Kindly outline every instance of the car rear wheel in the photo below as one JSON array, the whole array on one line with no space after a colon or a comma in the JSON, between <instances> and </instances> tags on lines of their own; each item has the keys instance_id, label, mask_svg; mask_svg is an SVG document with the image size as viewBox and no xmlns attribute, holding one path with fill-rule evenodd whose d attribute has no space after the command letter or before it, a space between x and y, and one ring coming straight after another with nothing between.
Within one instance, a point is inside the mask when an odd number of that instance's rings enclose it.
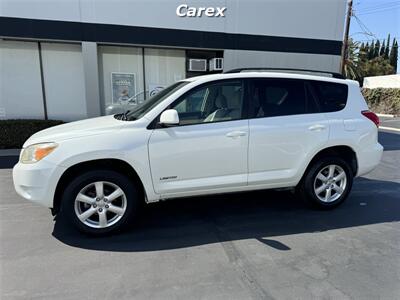
<instances>
[{"instance_id":1,"label":"car rear wheel","mask_svg":"<svg viewBox=\"0 0 400 300\"><path fill-rule=\"evenodd\" d=\"M134 216L138 208L138 193L133 183L125 176L117 172L110 170L92 170L78 176L69 183L64 192L62 203L62 210L66 215L69 221L78 228L82 232L94 235L101 235L117 231L127 226Z\"/></svg>"},{"instance_id":2,"label":"car rear wheel","mask_svg":"<svg viewBox=\"0 0 400 300\"><path fill-rule=\"evenodd\" d=\"M327 157L313 163L308 169L297 189L303 200L308 204L316 208L323 209L330 209L338 206L347 198L352 186L353 178L353 173L348 163L344 160L338 157Z\"/></svg>"}]
</instances>

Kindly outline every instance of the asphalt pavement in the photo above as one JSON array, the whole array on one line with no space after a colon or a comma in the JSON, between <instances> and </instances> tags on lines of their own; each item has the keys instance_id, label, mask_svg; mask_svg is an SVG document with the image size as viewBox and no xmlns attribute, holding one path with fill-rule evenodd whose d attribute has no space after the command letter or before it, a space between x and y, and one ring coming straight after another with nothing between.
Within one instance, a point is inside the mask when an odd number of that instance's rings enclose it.
<instances>
[{"instance_id":1,"label":"asphalt pavement","mask_svg":"<svg viewBox=\"0 0 400 300\"><path fill-rule=\"evenodd\" d=\"M60 216L54 221L48 209L23 200L14 193L10 169L0 169L0 299L382 299L400 299L400 134L393 131L380 131L379 139L385 148L383 159L378 168L366 176L356 179L350 197L343 205L332 211L309 210L289 192L266 191L175 200L149 205L144 210L135 227L124 233L104 238L93 238L79 234ZM3 158L3 167L13 164Z\"/></svg>"}]
</instances>

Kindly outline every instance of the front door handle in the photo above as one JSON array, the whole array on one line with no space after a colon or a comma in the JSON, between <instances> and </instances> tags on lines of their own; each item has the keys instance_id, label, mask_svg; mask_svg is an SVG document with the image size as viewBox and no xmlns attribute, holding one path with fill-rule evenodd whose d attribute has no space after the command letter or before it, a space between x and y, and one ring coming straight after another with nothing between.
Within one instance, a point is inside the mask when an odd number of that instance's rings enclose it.
<instances>
[{"instance_id":1,"label":"front door handle","mask_svg":"<svg viewBox=\"0 0 400 300\"><path fill-rule=\"evenodd\" d=\"M237 138L243 136L245 136L247 133L244 131L233 131L228 133L227 132L226 137L233 138Z\"/></svg>"},{"instance_id":2,"label":"front door handle","mask_svg":"<svg viewBox=\"0 0 400 300\"><path fill-rule=\"evenodd\" d=\"M314 124L316 125L311 125L308 129L312 131L321 131L326 129L326 126L321 124Z\"/></svg>"}]
</instances>

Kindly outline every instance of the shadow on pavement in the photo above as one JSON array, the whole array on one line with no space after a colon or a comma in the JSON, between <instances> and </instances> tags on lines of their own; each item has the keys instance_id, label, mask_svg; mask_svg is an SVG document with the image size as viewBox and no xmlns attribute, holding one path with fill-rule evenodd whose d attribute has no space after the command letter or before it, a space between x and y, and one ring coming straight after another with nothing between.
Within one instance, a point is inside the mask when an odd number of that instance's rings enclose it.
<instances>
[{"instance_id":1,"label":"shadow on pavement","mask_svg":"<svg viewBox=\"0 0 400 300\"><path fill-rule=\"evenodd\" d=\"M400 150L400 134L397 134L384 131L380 131L378 137L379 143L381 143L384 148L385 152L386 151Z\"/></svg>"},{"instance_id":2,"label":"shadow on pavement","mask_svg":"<svg viewBox=\"0 0 400 300\"><path fill-rule=\"evenodd\" d=\"M317 232L400 220L400 203L399 199L400 187L399 183L361 178L356 180L349 198L344 204L332 211L318 211L308 209L296 198L289 192L264 191L217 196L201 197L175 200L149 205L145 208L136 224L135 228L116 235L100 238L94 238L80 234L67 223L61 216L57 218L53 232L53 236L62 242L71 246L87 249L110 251L155 251L169 249L174 249L235 240L248 239L256 239L269 247L284 251L292 249L272 238L276 236Z\"/></svg>"}]
</instances>

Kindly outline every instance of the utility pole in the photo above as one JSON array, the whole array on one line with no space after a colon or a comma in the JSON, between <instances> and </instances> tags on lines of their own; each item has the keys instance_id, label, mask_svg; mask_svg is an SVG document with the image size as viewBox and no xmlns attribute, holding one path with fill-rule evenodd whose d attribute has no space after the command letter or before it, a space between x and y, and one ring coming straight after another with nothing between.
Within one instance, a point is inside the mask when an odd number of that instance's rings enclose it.
<instances>
[{"instance_id":1,"label":"utility pole","mask_svg":"<svg viewBox=\"0 0 400 300\"><path fill-rule=\"evenodd\" d=\"M352 8L353 0L348 0L347 14L346 18L345 31L344 39L342 47L342 54L341 69L341 73L344 75L345 64L346 54L348 46L349 30L350 26L350 22L352 14Z\"/></svg>"}]
</instances>

